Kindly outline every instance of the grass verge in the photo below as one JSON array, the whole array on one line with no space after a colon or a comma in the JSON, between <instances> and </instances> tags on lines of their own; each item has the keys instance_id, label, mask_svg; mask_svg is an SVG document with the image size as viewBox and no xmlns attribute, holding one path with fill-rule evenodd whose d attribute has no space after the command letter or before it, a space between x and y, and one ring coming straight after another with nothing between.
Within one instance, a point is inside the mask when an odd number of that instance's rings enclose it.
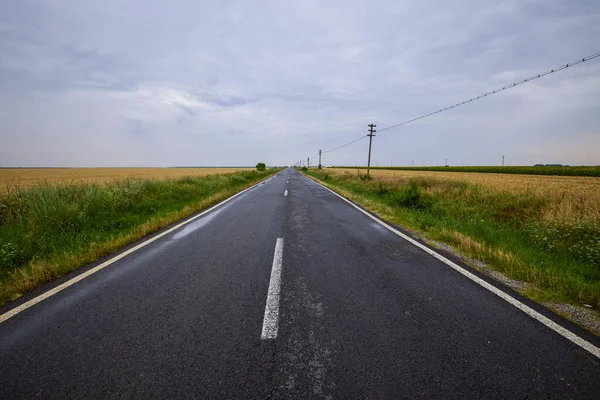
<instances>
[{"instance_id":1,"label":"grass verge","mask_svg":"<svg viewBox=\"0 0 600 400\"><path fill-rule=\"evenodd\" d=\"M271 169L266 171L242 171L230 174L198 177L186 177L170 180L129 179L113 181L106 184L68 184L42 185L24 190L15 187L8 193L0 195L0 305L17 298L27 291L108 254L172 223L187 217L220 201L242 190L275 173L279 169Z\"/></svg>"},{"instance_id":2,"label":"grass verge","mask_svg":"<svg viewBox=\"0 0 600 400\"><path fill-rule=\"evenodd\" d=\"M543 165L539 166L452 166L408 167L370 167L374 170L395 170L418 171L455 172L495 173L508 174L543 175L564 176L579 176L600 177L600 166L560 166ZM333 168L356 169L365 169L366 167L354 166L356 167L333 167Z\"/></svg>"},{"instance_id":3,"label":"grass verge","mask_svg":"<svg viewBox=\"0 0 600 400\"><path fill-rule=\"evenodd\" d=\"M550 301L580 305L587 304L597 311L600 304L600 226L592 223L561 224L544 220L544 210L548 206L546 198L531 192L513 193L497 192L464 182L427 179L423 178L396 183L373 180L354 174L331 174L323 171L309 170L307 174L385 219L412 230L422 232L426 238L447 243L456 248L469 257L476 259L516 280L528 282L522 293L537 301Z\"/></svg>"}]
</instances>

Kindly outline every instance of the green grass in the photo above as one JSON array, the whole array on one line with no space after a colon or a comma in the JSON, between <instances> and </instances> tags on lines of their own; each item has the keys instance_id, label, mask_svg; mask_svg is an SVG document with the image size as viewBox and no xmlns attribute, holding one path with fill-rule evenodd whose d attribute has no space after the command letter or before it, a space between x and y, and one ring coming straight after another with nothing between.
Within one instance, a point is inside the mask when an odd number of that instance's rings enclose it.
<instances>
[{"instance_id":1,"label":"green grass","mask_svg":"<svg viewBox=\"0 0 600 400\"><path fill-rule=\"evenodd\" d=\"M111 252L148 234L211 205L245 188L278 171L272 169L263 172L255 171L241 171L230 174L196 177L186 177L174 180L159 180L127 179L104 184L69 184L43 185L24 190L14 189L0 196L0 305L19 296L24 292Z\"/></svg>"},{"instance_id":2,"label":"green grass","mask_svg":"<svg viewBox=\"0 0 600 400\"><path fill-rule=\"evenodd\" d=\"M600 226L580 223L570 225L544 221L541 217L548 200L531 192L513 193L498 193L465 182L419 178L403 185L366 180L355 174L330 174L310 169L308 174L388 220L413 230L420 231L428 238L448 243L458 248L467 255L480 260L513 278L530 283L525 294L538 300L551 300L576 304L586 303L598 308L600 304Z\"/></svg>"},{"instance_id":3,"label":"green grass","mask_svg":"<svg viewBox=\"0 0 600 400\"><path fill-rule=\"evenodd\" d=\"M467 172L490 173L518 174L539 175L576 176L583 176L600 177L600 166L508 166L504 167L498 166L432 166L430 167L371 167L371 169L394 170L432 171L453 172ZM333 167L336 168L343 168L366 169L366 167L357 167Z\"/></svg>"}]
</instances>

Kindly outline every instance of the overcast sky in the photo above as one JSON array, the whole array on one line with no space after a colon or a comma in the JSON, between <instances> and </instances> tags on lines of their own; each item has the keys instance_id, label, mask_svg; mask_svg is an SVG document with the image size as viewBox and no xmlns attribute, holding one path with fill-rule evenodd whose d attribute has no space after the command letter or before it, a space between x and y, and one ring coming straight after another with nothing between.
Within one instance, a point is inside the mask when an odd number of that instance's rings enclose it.
<instances>
[{"instance_id":1,"label":"overcast sky","mask_svg":"<svg viewBox=\"0 0 600 400\"><path fill-rule=\"evenodd\" d=\"M110 166L253 165L261 159L271 165L287 165L309 156L315 164L319 149L329 150L367 133L367 124L376 123L381 129L593 53L600 51L600 1L567 0L311 1L211 1L201 0L169 1L1 0L0 5L0 166ZM479 101L375 136L372 162L377 165L442 165L447 157L450 165L499 165L505 153L507 166L540 163L600 164L600 58ZM323 164L366 164L368 141L364 140L323 156Z\"/></svg>"}]
</instances>

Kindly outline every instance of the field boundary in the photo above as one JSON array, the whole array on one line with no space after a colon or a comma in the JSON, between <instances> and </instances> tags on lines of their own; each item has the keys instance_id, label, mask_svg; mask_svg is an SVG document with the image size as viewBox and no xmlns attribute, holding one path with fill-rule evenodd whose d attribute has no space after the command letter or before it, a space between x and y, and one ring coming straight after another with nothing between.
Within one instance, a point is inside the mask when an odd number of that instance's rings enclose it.
<instances>
[{"instance_id":1,"label":"field boundary","mask_svg":"<svg viewBox=\"0 0 600 400\"><path fill-rule=\"evenodd\" d=\"M422 171L441 172L458 172L510 174L527 175L562 176L596 177L600 177L600 166L503 166L441 166L419 167L392 167L370 166L372 170ZM334 166L333 169L366 170L367 166Z\"/></svg>"},{"instance_id":2,"label":"field boundary","mask_svg":"<svg viewBox=\"0 0 600 400\"><path fill-rule=\"evenodd\" d=\"M474 269L515 290L521 296L532 300L575 322L600 338L600 275L596 265L588 261L600 255L600 225L592 223L599 210L600 200L594 188L597 178L580 179L569 177L529 176L507 175L488 178L483 174L478 174L471 179L468 174L448 173L459 176L445 179L442 172L371 171L373 179L369 179L363 174L351 174L344 170L310 171L305 174L312 176L383 219L406 229L412 236L425 241L428 245L451 254ZM545 187L550 181L552 193L541 191L535 185L539 179ZM577 184L571 188L564 185L574 179ZM574 222L564 222L569 215ZM585 211L587 220L580 219ZM570 214L558 214L566 209ZM486 188L487 182L495 184ZM514 182L520 183L512 188Z\"/></svg>"},{"instance_id":3,"label":"field boundary","mask_svg":"<svg viewBox=\"0 0 600 400\"><path fill-rule=\"evenodd\" d=\"M307 178L329 191L362 213L393 233L429 254L472 281L486 289L526 314L596 357L600 359L600 348L572 332L556 322L530 307L515 297L514 297L468 270L468 267L464 267L452 261L439 253L435 250L402 232L372 213L364 209L359 205L343 196L321 182L316 178L303 174Z\"/></svg>"},{"instance_id":4,"label":"field boundary","mask_svg":"<svg viewBox=\"0 0 600 400\"><path fill-rule=\"evenodd\" d=\"M228 197L207 209L203 210L167 229L144 240L133 247L126 250L119 250L117 255L88 270L83 272L51 289L44 292L12 308L0 315L0 324L31 307L37 304L103 269L134 252L171 233L222 206L230 201L264 183L271 179L276 174L280 172L277 171L258 182Z\"/></svg>"},{"instance_id":5,"label":"field boundary","mask_svg":"<svg viewBox=\"0 0 600 400\"><path fill-rule=\"evenodd\" d=\"M83 237L82 246L71 251L57 252L15 267L14 269L6 269L5 276L0 283L0 307L7 303L20 304L19 298L23 297L28 293L62 278L107 257L123 251L133 244L179 222L184 221L199 212L208 209L239 193L262 183L279 173L280 169L273 169L257 174L250 174L242 185L236 173L219 177L215 176L206 181L204 176L199 178L200 190L207 186L202 182L219 182L216 190L198 191L190 192L187 180L174 187L185 189L179 191L184 197L177 203L166 203L161 199L154 203L156 197L148 196L151 201L146 200L145 216L139 217L128 210L116 213L112 210L108 215L113 225L109 225L113 231L99 231L104 235L101 240L89 242L88 237ZM114 229L121 222L121 218L130 218L131 223L121 229ZM166 194L169 195L171 186L166 186ZM87 226L95 226L85 219ZM125 196L132 196L124 191ZM78 205L87 203L80 201Z\"/></svg>"}]
</instances>

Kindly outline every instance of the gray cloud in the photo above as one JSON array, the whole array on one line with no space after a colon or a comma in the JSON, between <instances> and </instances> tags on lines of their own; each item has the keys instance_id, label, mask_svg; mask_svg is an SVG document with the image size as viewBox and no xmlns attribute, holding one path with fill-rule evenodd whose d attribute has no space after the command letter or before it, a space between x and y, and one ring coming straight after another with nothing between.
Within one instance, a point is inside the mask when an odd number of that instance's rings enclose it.
<instances>
[{"instance_id":1,"label":"gray cloud","mask_svg":"<svg viewBox=\"0 0 600 400\"><path fill-rule=\"evenodd\" d=\"M258 159L274 164L289 164L306 157L316 158L317 150L333 148L366 133L367 123L376 122L380 128L406 120L596 51L600 34L600 4L596 1L563 2L558 0L377 2L359 1L318 2L240 1L211 2L179 1L172 2L120 1L97 2L7 0L0 5L0 166L253 165ZM600 164L600 104L600 60L596 60L475 103L380 134L375 138L373 159L376 164L442 164L447 156L451 164L498 164L505 153L510 164L549 162ZM326 164L365 164L367 142L363 141L326 155Z\"/></svg>"}]
</instances>

